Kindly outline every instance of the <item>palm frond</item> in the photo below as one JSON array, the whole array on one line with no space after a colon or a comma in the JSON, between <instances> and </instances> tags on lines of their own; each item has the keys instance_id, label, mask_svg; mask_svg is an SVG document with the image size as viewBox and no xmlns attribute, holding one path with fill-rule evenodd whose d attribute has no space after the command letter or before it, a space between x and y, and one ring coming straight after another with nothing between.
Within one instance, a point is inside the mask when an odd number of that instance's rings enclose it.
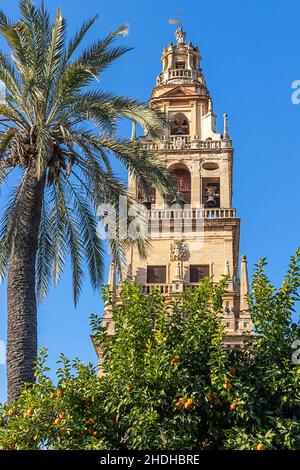
<instances>
[{"instance_id":1,"label":"palm frond","mask_svg":"<svg viewBox=\"0 0 300 470\"><path fill-rule=\"evenodd\" d=\"M51 235L53 248L53 278L55 286L59 282L65 265L67 249L67 242L65 238L65 208L62 199L62 195L60 189L55 185L50 188L49 205L50 206L49 213L49 222L51 231Z\"/></svg>"},{"instance_id":2,"label":"palm frond","mask_svg":"<svg viewBox=\"0 0 300 470\"><path fill-rule=\"evenodd\" d=\"M62 183L61 179L56 182L56 190L58 193L58 197L64 216L64 227L65 235L64 237L69 248L72 269L73 291L73 296L74 304L77 305L78 299L81 292L84 273L83 269L84 251L84 247L81 236L81 228L78 224L76 218L73 213L73 208L67 205L68 198L61 183Z\"/></svg>"},{"instance_id":3,"label":"palm frond","mask_svg":"<svg viewBox=\"0 0 300 470\"><path fill-rule=\"evenodd\" d=\"M23 217L23 199L25 192L26 171L24 172L21 178L19 185L11 190L6 207L1 220L0 235L0 239L5 243L7 256L10 256L11 249L15 234L17 233L18 225L22 223Z\"/></svg>"},{"instance_id":4,"label":"palm frond","mask_svg":"<svg viewBox=\"0 0 300 470\"><path fill-rule=\"evenodd\" d=\"M68 63L74 53L81 43L84 38L86 34L89 30L94 24L97 20L99 16L97 15L92 18L86 22L83 23L80 29L75 35L70 42L68 46L65 59L66 63Z\"/></svg>"},{"instance_id":5,"label":"palm frond","mask_svg":"<svg viewBox=\"0 0 300 470\"><path fill-rule=\"evenodd\" d=\"M65 36L66 28L66 23L63 17L60 8L57 13L55 22L52 29L52 35L48 51L48 55L45 66L46 72L45 70L46 85L54 79L58 69L64 57Z\"/></svg>"},{"instance_id":6,"label":"palm frond","mask_svg":"<svg viewBox=\"0 0 300 470\"><path fill-rule=\"evenodd\" d=\"M7 246L5 240L1 238L0 241L0 283L3 282L4 279L6 275L8 262L9 257L7 251Z\"/></svg>"},{"instance_id":7,"label":"palm frond","mask_svg":"<svg viewBox=\"0 0 300 470\"><path fill-rule=\"evenodd\" d=\"M93 288L98 288L102 281L103 269L103 261L104 253L101 241L97 234L97 222L95 214L92 209L92 208L86 201L84 192L80 186L78 185L71 184L69 180L65 180L64 183L67 187L64 194L68 194L70 202L76 211L78 220L78 224L80 227L88 265L90 277Z\"/></svg>"},{"instance_id":8,"label":"palm frond","mask_svg":"<svg viewBox=\"0 0 300 470\"><path fill-rule=\"evenodd\" d=\"M0 12L0 26L4 26L11 27L13 26L12 22L11 22L2 10Z\"/></svg>"}]
</instances>

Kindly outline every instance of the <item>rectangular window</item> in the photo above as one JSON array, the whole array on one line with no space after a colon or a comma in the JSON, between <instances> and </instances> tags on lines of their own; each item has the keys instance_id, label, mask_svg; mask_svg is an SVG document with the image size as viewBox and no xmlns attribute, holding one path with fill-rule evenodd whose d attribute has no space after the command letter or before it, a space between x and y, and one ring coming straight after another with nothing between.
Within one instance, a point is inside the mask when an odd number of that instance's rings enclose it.
<instances>
[{"instance_id":1,"label":"rectangular window","mask_svg":"<svg viewBox=\"0 0 300 470\"><path fill-rule=\"evenodd\" d=\"M209 266L207 265L191 265L190 268L190 282L192 283L196 283L202 280L203 278L208 277L209 277Z\"/></svg>"},{"instance_id":2,"label":"rectangular window","mask_svg":"<svg viewBox=\"0 0 300 470\"><path fill-rule=\"evenodd\" d=\"M205 208L219 208L220 206L220 178L203 178L202 181L202 204L203 202Z\"/></svg>"},{"instance_id":3,"label":"rectangular window","mask_svg":"<svg viewBox=\"0 0 300 470\"><path fill-rule=\"evenodd\" d=\"M147 283L155 283L159 284L162 283L166 283L166 266L148 266L147 269Z\"/></svg>"}]
</instances>

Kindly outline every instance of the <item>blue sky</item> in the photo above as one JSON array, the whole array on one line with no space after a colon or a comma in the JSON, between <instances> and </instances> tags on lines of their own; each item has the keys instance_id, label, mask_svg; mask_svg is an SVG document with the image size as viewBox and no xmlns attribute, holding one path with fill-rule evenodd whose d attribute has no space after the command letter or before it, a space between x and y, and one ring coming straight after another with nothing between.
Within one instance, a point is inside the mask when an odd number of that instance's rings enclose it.
<instances>
[{"instance_id":1,"label":"blue sky","mask_svg":"<svg viewBox=\"0 0 300 470\"><path fill-rule=\"evenodd\" d=\"M202 67L214 101L214 109L219 117L219 130L222 130L222 113L227 112L229 116L230 133L235 147L234 204L242 220L241 229L241 253L247 254L250 273L259 258L267 257L269 261L268 272L275 285L279 285L285 272L289 258L300 244L299 196L300 150L299 140L300 130L300 107L291 103L291 83L300 78L300 2L296 0L287 2L270 0L234 0L207 2L189 0L185 2L163 1L111 0L107 2L99 0L45 0L46 5L53 11L61 6L71 31L75 31L83 20L99 13L101 18L87 38L91 41L106 34L121 24L130 23L130 35L120 40L121 44L135 47L101 77L100 86L105 89L147 101L160 69L160 57L163 46L174 40L174 27L168 25L168 18L175 16L178 8L182 9L183 24L187 34L187 39L198 45L203 58ZM70 275L67 271L59 286L51 291L48 299L39 312L39 345L49 347L49 365L54 368L60 351L71 357L79 356L83 360L97 362L89 337L89 314L102 312L102 305L99 292L92 292L87 278L77 310L73 307ZM0 320L0 340L6 340L6 316L5 285L0 290L1 313ZM16 17L18 1L14 0L0 0L0 6L9 16ZM0 364L0 401L5 400L5 366ZM122 124L120 132L129 134L129 125ZM125 173L119 166L117 170L122 178L126 177ZM5 46L0 38L0 49Z\"/></svg>"}]
</instances>

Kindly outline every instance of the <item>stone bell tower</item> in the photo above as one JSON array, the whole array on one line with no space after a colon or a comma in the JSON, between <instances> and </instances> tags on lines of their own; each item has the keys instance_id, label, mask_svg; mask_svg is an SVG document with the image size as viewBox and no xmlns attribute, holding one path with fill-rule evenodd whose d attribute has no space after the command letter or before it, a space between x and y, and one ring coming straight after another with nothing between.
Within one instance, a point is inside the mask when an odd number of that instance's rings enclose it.
<instances>
[{"instance_id":1,"label":"stone bell tower","mask_svg":"<svg viewBox=\"0 0 300 470\"><path fill-rule=\"evenodd\" d=\"M170 43L163 51L161 59L162 69L157 78L149 103L150 107L161 111L166 114L171 125L161 140L154 140L147 134L138 138L145 148L155 153L173 175L177 185L177 197L167 201L153 189L151 197L145 198L139 188L139 182L130 174L128 182L129 192L148 209L148 222L152 229L151 238L151 249L146 260L141 260L136 248L131 248L127 254L127 276L134 282L141 285L141 290L145 295L153 289L157 288L165 295L170 297L196 285L206 276L211 276L215 282L220 281L224 275L228 278L222 316L227 334L224 340L226 347L241 347L243 340L243 333L252 329L247 300L248 288L247 264L245 256L241 257L241 267L239 271L239 252L240 220L236 215L236 209L232 207L233 155L233 148L228 129L228 116L224 113L222 134L217 131L213 103L200 66L201 56L198 47L186 41L186 36L181 26L175 32L176 44ZM110 311L104 314L104 323L108 328L108 332L113 334L114 328ZM116 291L114 267L111 266L109 283ZM134 125L132 138L136 138ZM183 220L187 225L182 231Z\"/></svg>"}]
</instances>

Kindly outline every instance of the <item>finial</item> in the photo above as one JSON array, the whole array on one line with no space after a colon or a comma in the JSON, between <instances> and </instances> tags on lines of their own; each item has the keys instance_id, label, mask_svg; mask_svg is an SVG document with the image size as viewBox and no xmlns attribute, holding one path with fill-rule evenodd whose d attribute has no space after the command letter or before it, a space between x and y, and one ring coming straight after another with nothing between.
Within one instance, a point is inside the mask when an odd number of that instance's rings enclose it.
<instances>
[{"instance_id":1,"label":"finial","mask_svg":"<svg viewBox=\"0 0 300 470\"><path fill-rule=\"evenodd\" d=\"M228 114L224 113L223 117L224 119L224 128L223 137L224 139L228 139L229 138L228 125Z\"/></svg>"},{"instance_id":2,"label":"finial","mask_svg":"<svg viewBox=\"0 0 300 470\"><path fill-rule=\"evenodd\" d=\"M111 261L110 265L108 281L108 285L109 285L112 292L115 292L116 288L116 265L114 261Z\"/></svg>"},{"instance_id":3,"label":"finial","mask_svg":"<svg viewBox=\"0 0 300 470\"><path fill-rule=\"evenodd\" d=\"M229 261L226 261L225 265L225 269L224 274L226 277L230 278L230 270Z\"/></svg>"},{"instance_id":4,"label":"finial","mask_svg":"<svg viewBox=\"0 0 300 470\"><path fill-rule=\"evenodd\" d=\"M136 122L134 121L132 121L132 129L131 136L131 140L134 140L136 137Z\"/></svg>"},{"instance_id":5,"label":"finial","mask_svg":"<svg viewBox=\"0 0 300 470\"><path fill-rule=\"evenodd\" d=\"M247 265L246 256L242 255L244 256L241 256L241 266L240 287L240 311L243 312L248 311L249 309L248 297L249 293L249 283Z\"/></svg>"},{"instance_id":6,"label":"finial","mask_svg":"<svg viewBox=\"0 0 300 470\"><path fill-rule=\"evenodd\" d=\"M209 113L212 112L212 101L213 100L209 99L208 104L208 111Z\"/></svg>"}]
</instances>

